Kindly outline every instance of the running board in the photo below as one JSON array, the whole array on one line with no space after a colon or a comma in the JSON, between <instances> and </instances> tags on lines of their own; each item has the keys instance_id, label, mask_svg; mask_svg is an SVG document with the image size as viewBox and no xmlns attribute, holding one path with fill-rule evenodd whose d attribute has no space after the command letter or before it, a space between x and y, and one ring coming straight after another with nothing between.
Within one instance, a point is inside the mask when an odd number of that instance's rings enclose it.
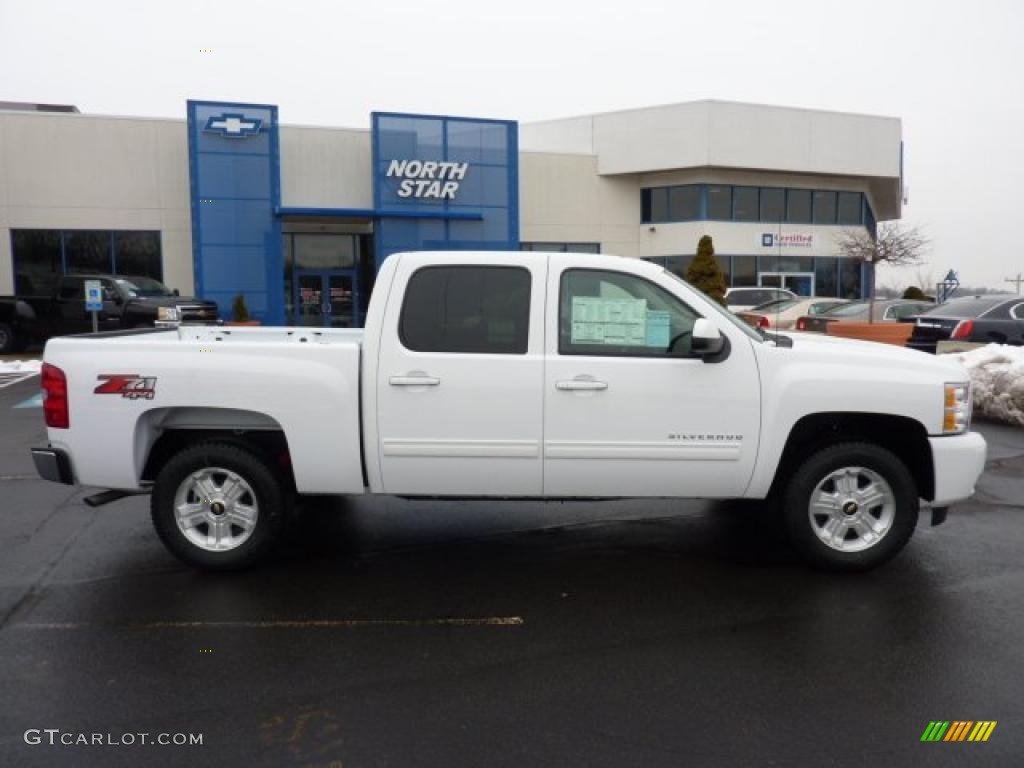
<instances>
[{"instance_id":1,"label":"running board","mask_svg":"<svg viewBox=\"0 0 1024 768\"><path fill-rule=\"evenodd\" d=\"M88 506L93 508L105 505L129 496L142 495L148 494L148 491L134 491L112 490L106 490L83 499L84 503Z\"/></svg>"}]
</instances>

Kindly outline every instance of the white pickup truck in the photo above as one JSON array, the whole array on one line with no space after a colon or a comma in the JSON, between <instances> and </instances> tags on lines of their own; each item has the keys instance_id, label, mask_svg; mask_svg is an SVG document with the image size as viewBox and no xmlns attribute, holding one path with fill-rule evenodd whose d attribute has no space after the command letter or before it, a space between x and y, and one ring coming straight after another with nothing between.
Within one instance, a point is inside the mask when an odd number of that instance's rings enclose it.
<instances>
[{"instance_id":1,"label":"white pickup truck","mask_svg":"<svg viewBox=\"0 0 1024 768\"><path fill-rule=\"evenodd\" d=\"M173 553L189 563L212 569L246 567L269 553L297 494L374 494L427 497L573 498L658 497L769 499L764 513L777 514L797 550L816 566L859 571L885 562L905 545L917 524L921 499L932 507L932 524L943 521L948 504L971 496L987 455L984 439L969 430L971 402L968 374L957 363L899 348L814 335L757 333L670 272L642 260L603 255L496 252L439 252L393 254L379 271L364 329L182 327L52 339L46 346L42 378L49 445L32 449L37 469L45 479L112 489L93 498L94 503L149 490L155 530Z\"/></svg>"}]
</instances>

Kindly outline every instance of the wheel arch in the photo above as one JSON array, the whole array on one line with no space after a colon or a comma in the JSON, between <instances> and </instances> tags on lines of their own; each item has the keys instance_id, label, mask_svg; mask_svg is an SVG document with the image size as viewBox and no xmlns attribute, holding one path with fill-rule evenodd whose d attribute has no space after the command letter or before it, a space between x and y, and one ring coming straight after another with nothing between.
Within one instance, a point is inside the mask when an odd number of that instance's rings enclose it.
<instances>
[{"instance_id":1,"label":"wheel arch","mask_svg":"<svg viewBox=\"0 0 1024 768\"><path fill-rule=\"evenodd\" d=\"M919 496L929 501L935 498L935 480L931 449L926 428L918 421L909 417L891 414L851 412L826 412L805 415L794 424L789 433L772 482L771 494L777 493L803 460L815 451L837 442L867 442L889 450L905 464L914 480Z\"/></svg>"},{"instance_id":2,"label":"wheel arch","mask_svg":"<svg viewBox=\"0 0 1024 768\"><path fill-rule=\"evenodd\" d=\"M134 438L134 449L138 477L142 483L151 483L164 465L172 456L190 445L211 440L238 445L254 452L282 473L294 489L294 477L291 467L289 444L285 431L279 422L267 414L249 410L207 407L172 407L153 409L143 414L136 423Z\"/></svg>"}]
</instances>

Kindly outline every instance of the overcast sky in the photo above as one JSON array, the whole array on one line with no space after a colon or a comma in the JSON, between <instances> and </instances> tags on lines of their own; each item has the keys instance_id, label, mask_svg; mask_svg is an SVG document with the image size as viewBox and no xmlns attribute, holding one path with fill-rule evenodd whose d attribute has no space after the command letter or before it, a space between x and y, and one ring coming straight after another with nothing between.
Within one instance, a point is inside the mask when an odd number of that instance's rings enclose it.
<instances>
[{"instance_id":1,"label":"overcast sky","mask_svg":"<svg viewBox=\"0 0 1024 768\"><path fill-rule=\"evenodd\" d=\"M902 118L910 199L904 220L924 228L933 241L928 268L936 278L955 267L965 284L1012 288L1003 278L1024 270L1021 229L1024 201L1024 0L845 0L577 1L368 0L364 2L174 0L157 4L140 0L0 0L0 100L71 103L88 113L184 117L186 98L277 103L283 123L367 127L372 109L440 113L532 120L706 98L883 114ZM883 273L879 281L904 284L920 270Z\"/></svg>"}]
</instances>

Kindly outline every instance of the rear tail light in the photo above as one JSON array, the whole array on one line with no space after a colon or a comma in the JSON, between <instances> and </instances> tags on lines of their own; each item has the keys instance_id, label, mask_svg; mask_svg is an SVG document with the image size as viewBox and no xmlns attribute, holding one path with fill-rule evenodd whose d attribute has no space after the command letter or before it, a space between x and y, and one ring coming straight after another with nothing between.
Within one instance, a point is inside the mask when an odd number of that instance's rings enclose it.
<instances>
[{"instance_id":1,"label":"rear tail light","mask_svg":"<svg viewBox=\"0 0 1024 768\"><path fill-rule=\"evenodd\" d=\"M807 324L805 318L798 318L796 325L796 330L802 331L806 329Z\"/></svg>"},{"instance_id":2,"label":"rear tail light","mask_svg":"<svg viewBox=\"0 0 1024 768\"><path fill-rule=\"evenodd\" d=\"M952 339L965 339L969 338L973 331L974 325L974 321L969 319L960 321L955 328L951 336Z\"/></svg>"},{"instance_id":3,"label":"rear tail light","mask_svg":"<svg viewBox=\"0 0 1024 768\"><path fill-rule=\"evenodd\" d=\"M758 327L763 328L770 328L770 323L769 319L765 316L760 316L757 321Z\"/></svg>"},{"instance_id":4,"label":"rear tail light","mask_svg":"<svg viewBox=\"0 0 1024 768\"><path fill-rule=\"evenodd\" d=\"M43 363L41 371L41 385L43 392L43 406L46 425L51 428L67 429L70 425L66 376L61 369L48 363Z\"/></svg>"}]
</instances>

